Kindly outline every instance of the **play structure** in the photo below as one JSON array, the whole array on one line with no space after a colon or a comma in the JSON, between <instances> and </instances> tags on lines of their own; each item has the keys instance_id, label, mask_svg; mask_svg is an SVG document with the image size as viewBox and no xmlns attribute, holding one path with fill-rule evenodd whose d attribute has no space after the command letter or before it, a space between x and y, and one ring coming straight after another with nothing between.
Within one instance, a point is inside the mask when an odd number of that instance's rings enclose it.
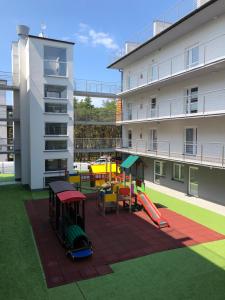
<instances>
[{"instance_id":1,"label":"play structure","mask_svg":"<svg viewBox=\"0 0 225 300\"><path fill-rule=\"evenodd\" d=\"M126 185L126 180L128 177L129 181L130 192L131 202L133 199L133 203L129 205L131 209L136 210L144 209L147 214L156 225L160 228L169 227L168 223L163 217L158 209L145 192L144 175L144 169L143 162L141 161L139 156L130 155L121 165L121 167L123 170L123 175L122 177L124 181L124 185ZM132 167L135 168L135 180L132 179ZM138 168L142 167L141 175L137 176L138 172ZM129 174L128 176L126 175L127 171Z\"/></svg>"},{"instance_id":2,"label":"play structure","mask_svg":"<svg viewBox=\"0 0 225 300\"><path fill-rule=\"evenodd\" d=\"M85 204L86 196L82 193L80 191L76 191L74 187L70 183L63 181L57 181L49 184L49 217L51 225L60 241L64 246L67 250L67 255L74 259L84 258L93 255L92 245L90 240L85 232Z\"/></svg>"},{"instance_id":3,"label":"play structure","mask_svg":"<svg viewBox=\"0 0 225 300\"><path fill-rule=\"evenodd\" d=\"M154 223L160 228L167 227L169 226L168 222L164 219L161 213L145 192L144 175L144 164L138 155L131 155L121 163L119 170L119 173L115 172L112 172L112 168L105 170L110 172L99 173L103 170L95 168L94 164L92 169L91 167L92 173L85 173L67 174L67 181L72 184L77 190L90 189L96 192L97 207L101 214L105 215L107 211L112 211L119 213L120 209L128 209L129 212L142 210L143 209ZM85 183L90 184L90 187L85 186Z\"/></svg>"}]
</instances>

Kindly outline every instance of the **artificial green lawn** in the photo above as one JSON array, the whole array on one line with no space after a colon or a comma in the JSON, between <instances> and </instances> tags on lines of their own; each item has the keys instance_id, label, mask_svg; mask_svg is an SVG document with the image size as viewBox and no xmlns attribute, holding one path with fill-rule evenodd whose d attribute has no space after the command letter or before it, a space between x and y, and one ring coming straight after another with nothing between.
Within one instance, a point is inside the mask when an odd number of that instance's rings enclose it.
<instances>
[{"instance_id":1,"label":"artificial green lawn","mask_svg":"<svg viewBox=\"0 0 225 300\"><path fill-rule=\"evenodd\" d=\"M23 202L29 199L47 198L47 191L32 193L19 185L0 186L0 254L0 298L9 300L26 299L32 300L41 299L67 300L74 299L158 299L225 299L225 240L195 246L188 248L177 249L154 254L112 265L113 273L105 276L66 285L47 290L32 233ZM219 232L225 233L225 218L218 215L151 190L151 197L154 201L162 204L177 212L182 214Z\"/></svg>"},{"instance_id":2,"label":"artificial green lawn","mask_svg":"<svg viewBox=\"0 0 225 300\"><path fill-rule=\"evenodd\" d=\"M14 174L0 174L0 182L8 182L16 180L15 179L15 178Z\"/></svg>"}]
</instances>

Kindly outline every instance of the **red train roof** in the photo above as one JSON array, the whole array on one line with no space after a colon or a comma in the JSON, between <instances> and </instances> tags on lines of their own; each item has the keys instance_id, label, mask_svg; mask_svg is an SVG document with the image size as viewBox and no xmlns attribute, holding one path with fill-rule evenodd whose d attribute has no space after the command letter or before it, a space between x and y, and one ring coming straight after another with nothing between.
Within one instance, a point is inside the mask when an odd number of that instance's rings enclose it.
<instances>
[{"instance_id":1,"label":"red train roof","mask_svg":"<svg viewBox=\"0 0 225 300\"><path fill-rule=\"evenodd\" d=\"M65 203L70 203L78 201L84 201L86 198L86 196L82 193L78 191L65 191L63 192L57 193L57 196L60 201L60 202Z\"/></svg>"}]
</instances>

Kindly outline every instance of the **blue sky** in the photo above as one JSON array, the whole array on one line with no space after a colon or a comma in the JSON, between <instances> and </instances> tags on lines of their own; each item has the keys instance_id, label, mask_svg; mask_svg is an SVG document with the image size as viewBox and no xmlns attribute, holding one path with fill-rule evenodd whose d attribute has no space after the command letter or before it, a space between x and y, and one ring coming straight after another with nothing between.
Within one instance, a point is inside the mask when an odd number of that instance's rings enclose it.
<instances>
[{"instance_id":1,"label":"blue sky","mask_svg":"<svg viewBox=\"0 0 225 300\"><path fill-rule=\"evenodd\" d=\"M11 0L5 2L0 13L0 26L1 30L0 39L0 70L11 71L11 64L10 49L12 40L17 40L16 29L16 24L27 24L30 28L30 33L36 35L41 31L41 23L46 23L46 35L53 38L68 39L76 42L74 53L75 62L74 66L75 70L75 77L80 78L101 80L104 81L120 81L119 72L111 70L107 70L106 67L109 63L112 56L126 40L136 39L139 33L147 26L151 27L151 21L162 14L179 0L116 0L112 1L102 0L42 0Z\"/></svg>"}]
</instances>

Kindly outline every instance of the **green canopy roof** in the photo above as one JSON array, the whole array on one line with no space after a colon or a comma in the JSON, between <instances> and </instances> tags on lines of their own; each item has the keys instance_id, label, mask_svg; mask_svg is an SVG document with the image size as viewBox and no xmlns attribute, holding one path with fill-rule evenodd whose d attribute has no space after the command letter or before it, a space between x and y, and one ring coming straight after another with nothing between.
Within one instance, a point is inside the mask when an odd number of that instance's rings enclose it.
<instances>
[{"instance_id":1,"label":"green canopy roof","mask_svg":"<svg viewBox=\"0 0 225 300\"><path fill-rule=\"evenodd\" d=\"M131 155L126 159L126 160L122 162L121 167L124 168L129 169L139 158L139 156Z\"/></svg>"}]
</instances>

